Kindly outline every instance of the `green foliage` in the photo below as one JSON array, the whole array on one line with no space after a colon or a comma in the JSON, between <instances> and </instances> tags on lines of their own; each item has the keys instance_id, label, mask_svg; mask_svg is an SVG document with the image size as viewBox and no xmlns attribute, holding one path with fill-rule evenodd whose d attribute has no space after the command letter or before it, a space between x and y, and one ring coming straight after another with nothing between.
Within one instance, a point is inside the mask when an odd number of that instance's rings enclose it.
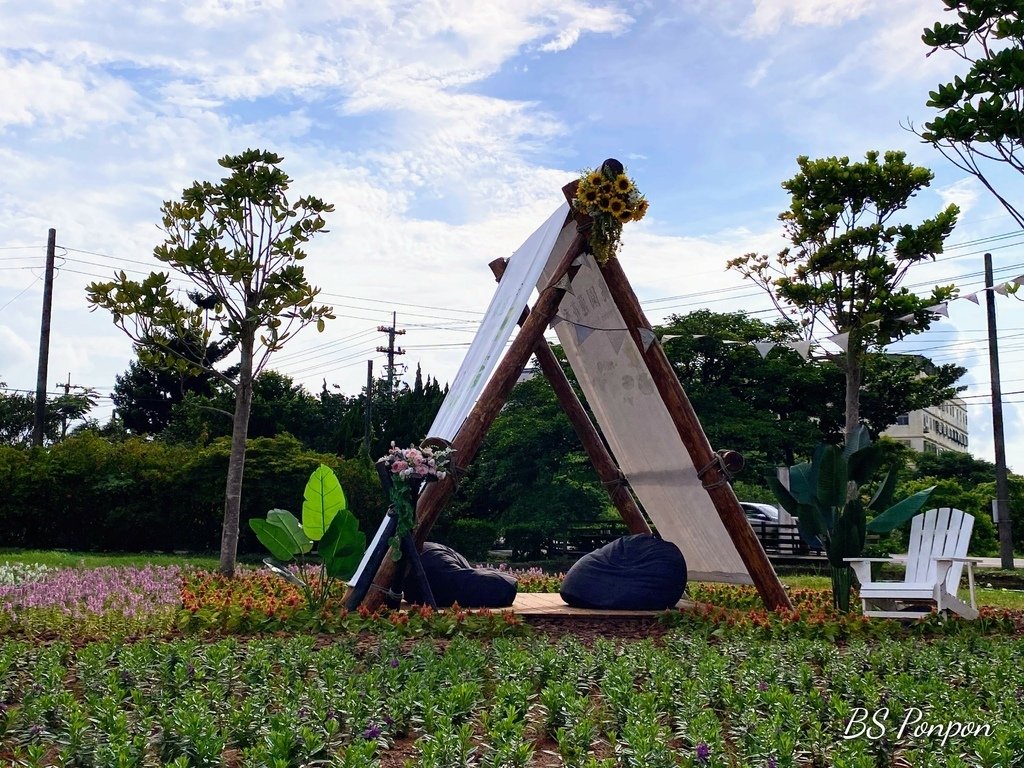
<instances>
[{"instance_id":1,"label":"green foliage","mask_svg":"<svg viewBox=\"0 0 1024 768\"><path fill-rule=\"evenodd\" d=\"M823 443L816 449L811 462L790 467L788 490L774 475L768 478L769 485L784 508L798 520L802 534L808 537L819 536L823 539L832 570L834 605L844 612L849 610L850 568L844 559L859 557L863 552L867 529L884 534L907 521L928 499L930 488L891 506L893 467L866 504L859 489L871 480L878 469L883 456L883 448L871 442L867 428L862 426L853 432L844 449ZM869 525L866 513L887 507Z\"/></svg>"},{"instance_id":2,"label":"green foliage","mask_svg":"<svg viewBox=\"0 0 1024 768\"><path fill-rule=\"evenodd\" d=\"M463 555L471 561L482 562L486 560L498 536L498 526L492 521L471 518L452 521L443 536L439 537L443 542Z\"/></svg>"},{"instance_id":3,"label":"green foliage","mask_svg":"<svg viewBox=\"0 0 1024 768\"><path fill-rule=\"evenodd\" d=\"M249 524L259 540L278 562L269 564L272 571L302 588L310 612L320 611L331 596L336 581L349 578L356 571L365 547L365 535L359 531L358 522L345 505L345 497L337 478L328 466L321 464L311 474L305 488L302 523L289 511L274 508L268 512L266 520L250 519ZM313 549L314 542L320 542L315 555L320 565L319 574L312 571L313 560L306 557ZM284 567L293 560L297 562L299 572L297 577Z\"/></svg>"},{"instance_id":4,"label":"green foliage","mask_svg":"<svg viewBox=\"0 0 1024 768\"><path fill-rule=\"evenodd\" d=\"M7 546L84 550L151 551L187 550L204 552L216 550L219 542L219 525L230 446L226 437L200 448L130 438L116 444L91 433L82 433L41 451L0 445L0 542ZM378 479L363 459L344 459L307 450L290 435L249 440L250 465L246 468L243 485L242 519L263 518L267 509L290 507L313 470L322 463L334 468L347 490L348 500L364 530L375 528L386 505ZM240 541L240 553L261 552L253 531L245 524Z\"/></svg>"},{"instance_id":5,"label":"green foliage","mask_svg":"<svg viewBox=\"0 0 1024 768\"><path fill-rule=\"evenodd\" d=\"M225 156L218 163L231 174L216 183L198 181L184 190L180 201L166 201L161 209L165 241L154 249L154 257L193 282L198 291L188 293L192 306L183 305L171 288L169 272L154 272L140 281L130 280L122 269L112 281L91 283L86 290L90 305L110 311L114 322L135 342L142 363L183 373L207 372L219 378L235 394L231 430L233 443L226 480L220 569L233 574L239 531L243 471L253 380L274 353L302 328L314 323L320 332L333 316L331 307L314 303L319 291L310 284L300 263L306 255L301 246L327 225L323 215L334 208L315 197L300 197L293 203L287 198L291 180L279 167L283 159L272 152L250 149L237 156ZM207 354L212 337L238 351L238 367L230 373L217 368Z\"/></svg>"},{"instance_id":6,"label":"green foliage","mask_svg":"<svg viewBox=\"0 0 1024 768\"><path fill-rule=\"evenodd\" d=\"M609 503L607 494L597 479L592 466L545 377L537 376L518 384L489 431L479 453L459 487L457 498L450 511L450 519L472 518L494 521L508 534L513 530L527 529L543 540L574 522L600 519Z\"/></svg>"},{"instance_id":7,"label":"green foliage","mask_svg":"<svg viewBox=\"0 0 1024 768\"><path fill-rule=\"evenodd\" d=\"M52 443L64 439L72 422L84 420L97 401L97 393L91 389L73 386L69 392L47 399L43 431L45 443ZM6 384L0 379L0 444L15 445L27 445L31 443L35 419L35 394L6 390Z\"/></svg>"},{"instance_id":8,"label":"green foliage","mask_svg":"<svg viewBox=\"0 0 1024 768\"><path fill-rule=\"evenodd\" d=\"M847 351L836 358L846 377L845 431L849 434L859 422L859 393L865 352L927 329L933 320L929 307L953 297L953 286L936 286L929 296L919 296L900 284L911 266L942 253L944 241L956 224L958 210L955 204L916 225L894 221L915 194L930 185L933 172L908 163L904 152L887 151L881 159L877 151L869 151L863 162L850 162L849 157L798 158L799 173L781 185L791 194L791 207L780 215L790 245L774 257L753 253L731 260L728 265L766 290L785 317L797 312L804 334L849 333ZM899 318L912 315L911 323Z\"/></svg>"},{"instance_id":9,"label":"green foliage","mask_svg":"<svg viewBox=\"0 0 1024 768\"><path fill-rule=\"evenodd\" d=\"M1015 0L943 0L947 12L955 13L958 20L947 23L938 22L923 31L922 40L932 51L944 50L962 59L968 67L967 75L954 77L952 82L938 85L929 95L927 105L941 113L926 124L919 135L938 149L960 169L978 178L997 198L1018 223L1024 226L1024 217L1015 204L1002 193L996 191L985 170L989 163L1005 164L1018 173L1024 173L1024 162L1021 158L1024 117L1024 90L1021 86L1021 73L1024 69L1024 8Z\"/></svg>"}]
</instances>

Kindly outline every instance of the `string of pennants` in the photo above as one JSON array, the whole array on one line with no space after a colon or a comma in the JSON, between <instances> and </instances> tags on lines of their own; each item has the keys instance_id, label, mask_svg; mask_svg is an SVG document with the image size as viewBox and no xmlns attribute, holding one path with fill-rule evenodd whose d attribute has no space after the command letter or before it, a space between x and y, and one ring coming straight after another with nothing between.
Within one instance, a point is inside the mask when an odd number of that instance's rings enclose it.
<instances>
[{"instance_id":1,"label":"string of pennants","mask_svg":"<svg viewBox=\"0 0 1024 768\"><path fill-rule=\"evenodd\" d=\"M550 323L551 329L563 322L571 325L575 333L577 344L581 345L596 331L605 332L617 354L629 332L629 328L599 328L575 321L562 315L556 315ZM810 359L810 351L813 346L821 346L820 342L809 340L782 342L761 341L749 342L721 339L722 344L753 346L764 359L775 347L785 347L795 351L805 360ZM926 308L936 316L949 317L948 305L953 301L964 299L980 306L979 295L989 290L1004 296L1014 292L1018 286L1024 285L1024 274L994 287L981 290ZM637 328L645 353L659 336L653 331L646 328ZM850 332L843 332L824 337L845 352L847 352ZM659 338L662 343L685 336L681 334L664 334ZM897 318L898 322L909 323L914 321L916 315L912 313ZM568 285L568 280L563 280L567 285L559 285L572 294L572 289ZM706 338L707 334L694 334L691 338ZM867 325L878 325L882 320L877 320Z\"/></svg>"}]
</instances>

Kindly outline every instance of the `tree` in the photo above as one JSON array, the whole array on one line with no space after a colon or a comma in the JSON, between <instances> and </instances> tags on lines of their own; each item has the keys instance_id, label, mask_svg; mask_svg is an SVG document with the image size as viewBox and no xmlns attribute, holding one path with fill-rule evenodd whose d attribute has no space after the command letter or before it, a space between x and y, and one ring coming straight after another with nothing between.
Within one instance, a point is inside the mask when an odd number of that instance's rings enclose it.
<instances>
[{"instance_id":1,"label":"tree","mask_svg":"<svg viewBox=\"0 0 1024 768\"><path fill-rule=\"evenodd\" d=\"M172 349L181 348L181 355L191 359L203 359L204 368L184 370L163 368L141 359L131 362L128 371L116 377L112 400L126 430L133 434L160 434L171 422L172 410L190 393L208 396L213 394L215 377L211 370L215 364L234 351L234 345L214 342L203 352L198 349L199 339L172 339L166 341Z\"/></svg>"},{"instance_id":2,"label":"tree","mask_svg":"<svg viewBox=\"0 0 1024 768\"><path fill-rule=\"evenodd\" d=\"M900 285L910 267L942 252L944 242L956 224L958 210L955 204L917 225L893 222L897 213L907 207L909 200L931 183L933 172L906 162L905 153L889 151L879 163L879 152L869 151L864 162L851 163L847 157L798 158L799 173L781 185L792 195L790 209L779 215L789 245L774 258L752 252L727 263L767 292L785 318L797 314L805 338L811 339L821 327L828 334L846 334L846 353L833 357L845 375L845 433L848 439L860 424L860 394L866 353L929 327L934 316L930 308L954 296L954 286L935 286L930 297L919 297Z\"/></svg>"},{"instance_id":3,"label":"tree","mask_svg":"<svg viewBox=\"0 0 1024 768\"><path fill-rule=\"evenodd\" d=\"M930 143L959 168L975 177L994 195L1020 226L1024 227L1024 214L1008 199L998 192L984 169L993 163L1004 165L1024 175L1024 158L1020 155L1024 144L1024 6L1017 0L943 0L947 12L955 12L959 20L948 23L937 23L922 34L922 41L932 49L928 56L940 49L951 52L965 61L969 68L965 77L956 76L951 83L941 84L929 94L927 105L942 113L926 124L918 136Z\"/></svg>"},{"instance_id":4,"label":"tree","mask_svg":"<svg viewBox=\"0 0 1024 768\"><path fill-rule=\"evenodd\" d=\"M35 398L33 394L6 391L6 384L0 380L0 443L14 445L31 442L35 416ZM48 400L45 416L44 429L44 437L47 442L53 443L63 439L67 434L69 423L80 419L84 420L89 411L95 406L97 397L95 390L74 386L75 392L69 391Z\"/></svg>"},{"instance_id":5,"label":"tree","mask_svg":"<svg viewBox=\"0 0 1024 768\"><path fill-rule=\"evenodd\" d=\"M166 201L161 209L165 241L154 250L154 256L192 282L199 290L189 307L179 301L170 287L168 272L154 272L140 282L129 280L122 270L112 282L92 283L87 290L90 304L111 311L115 324L133 338L142 360L181 371L207 370L233 391L232 442L226 482L220 561L221 573L234 575L246 444L254 378L269 360L298 330L314 322L322 332L326 319L333 318L332 308L314 303L319 290L308 283L301 262L306 256L301 246L326 226L323 215L334 208L315 197L300 197L292 204L286 195L292 180L278 167L283 158L268 151L249 149L239 155L223 157L218 163L231 173L218 183L195 182L183 191L180 202ZM234 376L215 368L204 356L215 330L221 342L237 344L238 370ZM203 356L174 346L172 339L201 338Z\"/></svg>"}]
</instances>

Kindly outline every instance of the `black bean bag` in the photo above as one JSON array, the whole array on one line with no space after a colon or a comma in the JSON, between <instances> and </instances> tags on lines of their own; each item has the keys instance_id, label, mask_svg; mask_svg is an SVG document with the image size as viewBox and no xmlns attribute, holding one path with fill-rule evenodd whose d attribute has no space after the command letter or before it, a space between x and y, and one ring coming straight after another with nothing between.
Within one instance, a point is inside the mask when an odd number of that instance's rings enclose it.
<instances>
[{"instance_id":1,"label":"black bean bag","mask_svg":"<svg viewBox=\"0 0 1024 768\"><path fill-rule=\"evenodd\" d=\"M583 608L629 610L662 610L674 607L682 596L687 582L687 568L682 554L676 545L647 534L638 534L620 538L585 556L572 566L566 575L560 593L563 600L571 606Z\"/></svg>"},{"instance_id":2,"label":"black bean bag","mask_svg":"<svg viewBox=\"0 0 1024 768\"><path fill-rule=\"evenodd\" d=\"M489 568L475 568L460 554L451 548L432 542L425 542L421 556L422 564L438 607L449 607L457 602L462 608L501 608L511 606L517 594L517 580L508 574ZM411 603L423 603L423 595L418 579L410 572L405 575L404 597Z\"/></svg>"}]
</instances>

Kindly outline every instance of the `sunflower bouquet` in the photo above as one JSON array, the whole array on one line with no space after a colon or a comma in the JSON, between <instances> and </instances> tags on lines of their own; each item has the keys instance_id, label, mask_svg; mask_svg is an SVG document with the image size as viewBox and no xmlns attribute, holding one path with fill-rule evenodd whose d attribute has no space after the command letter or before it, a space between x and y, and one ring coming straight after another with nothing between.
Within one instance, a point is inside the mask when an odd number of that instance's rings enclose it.
<instances>
[{"instance_id":1,"label":"sunflower bouquet","mask_svg":"<svg viewBox=\"0 0 1024 768\"><path fill-rule=\"evenodd\" d=\"M592 221L588 242L598 263L603 265L611 258L617 255L623 224L630 221L638 221L646 214L648 203L619 163L606 162L597 170L585 170L579 181L575 197L572 202L574 209L590 216Z\"/></svg>"}]
</instances>

